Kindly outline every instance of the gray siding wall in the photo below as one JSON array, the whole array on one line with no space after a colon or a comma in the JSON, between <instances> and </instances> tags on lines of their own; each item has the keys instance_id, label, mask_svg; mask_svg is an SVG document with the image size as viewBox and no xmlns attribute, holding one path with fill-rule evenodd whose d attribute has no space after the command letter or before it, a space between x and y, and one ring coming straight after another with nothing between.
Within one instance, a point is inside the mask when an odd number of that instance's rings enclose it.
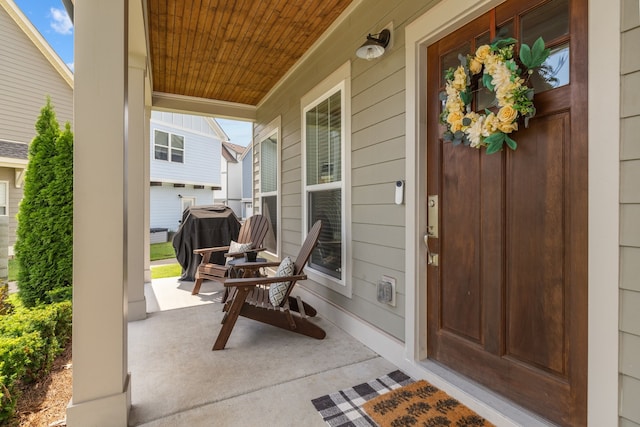
<instances>
[{"instance_id":1,"label":"gray siding wall","mask_svg":"<svg viewBox=\"0 0 640 427\"><path fill-rule=\"evenodd\" d=\"M11 141L30 143L36 134L35 124L42 108L45 104L47 95L51 97L56 116L62 129L66 122L73 122L73 89L63 78L9 15L0 6L0 138ZM16 217L23 194L22 188L15 188L14 168L0 168L1 179L9 181L9 243L11 247L15 244L17 223Z\"/></svg>"},{"instance_id":2,"label":"gray siding wall","mask_svg":"<svg viewBox=\"0 0 640 427\"><path fill-rule=\"evenodd\" d=\"M73 90L51 64L29 39L26 35L8 15L4 9L0 7L0 68L0 84L2 88L0 92L0 138L12 141L29 143L35 135L34 125L46 100L46 95L50 96L59 122L63 128L65 121L72 123L73 115Z\"/></svg>"},{"instance_id":3,"label":"gray siding wall","mask_svg":"<svg viewBox=\"0 0 640 427\"><path fill-rule=\"evenodd\" d=\"M413 178L405 176L405 74L404 27L432 6L434 2L372 0L363 2L288 79L258 110L254 136L258 135L266 125L278 115L282 116L281 204L282 218L282 257L289 255L296 256L302 240L301 121L300 98L347 61L351 60L351 196L352 216L350 225L352 236L352 276L347 278L353 285L352 297L348 298L309 280L304 284L334 303L404 342L405 284L405 205L394 205L395 180ZM369 62L355 56L355 51L364 41L367 33L375 33L393 22L392 46L383 57ZM383 274L396 278L397 302L395 307L377 302L376 284ZM254 158L259 159L258 146Z\"/></svg>"},{"instance_id":4,"label":"gray siding wall","mask_svg":"<svg viewBox=\"0 0 640 427\"><path fill-rule=\"evenodd\" d=\"M620 426L640 426L640 356L640 184L640 96L640 56L639 52L640 40L640 17L639 2L635 0L622 0L621 35L621 78L622 82L621 103L621 163L620 200L621 204L620 233L621 248L620 287Z\"/></svg>"}]
</instances>

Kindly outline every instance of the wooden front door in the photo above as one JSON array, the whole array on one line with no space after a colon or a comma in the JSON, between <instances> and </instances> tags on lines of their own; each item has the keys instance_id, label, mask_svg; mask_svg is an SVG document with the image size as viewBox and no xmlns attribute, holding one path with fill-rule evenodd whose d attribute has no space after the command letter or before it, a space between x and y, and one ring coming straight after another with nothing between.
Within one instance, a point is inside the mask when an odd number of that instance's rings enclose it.
<instances>
[{"instance_id":1,"label":"wooden front door","mask_svg":"<svg viewBox=\"0 0 640 427\"><path fill-rule=\"evenodd\" d=\"M506 397L556 423L573 426L586 424L587 369L587 27L587 0L518 1L510 0L427 48L427 74L428 131L427 138L427 195L437 195L438 236L427 239L431 252L438 254L438 265L428 265L428 353L429 357L500 393ZM516 152L507 148L495 154L442 140L443 126L439 124L439 114L442 109L439 93L444 90L445 70L459 64L458 54L471 54L478 46L489 43L496 34L513 37L530 46L540 35L551 50L546 77L534 76L536 117L510 136L519 143ZM473 108L482 113L494 96L480 88L474 97Z\"/></svg>"}]
</instances>

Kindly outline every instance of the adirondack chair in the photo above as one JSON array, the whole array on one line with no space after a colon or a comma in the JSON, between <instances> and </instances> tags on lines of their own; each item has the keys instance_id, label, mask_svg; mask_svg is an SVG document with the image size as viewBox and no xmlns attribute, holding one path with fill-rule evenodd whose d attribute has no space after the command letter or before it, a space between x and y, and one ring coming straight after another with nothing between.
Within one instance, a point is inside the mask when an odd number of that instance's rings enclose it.
<instances>
[{"instance_id":1,"label":"adirondack chair","mask_svg":"<svg viewBox=\"0 0 640 427\"><path fill-rule=\"evenodd\" d=\"M197 268L195 284L192 292L192 296L198 294L203 280L216 280L221 281L229 275L230 265L222 265L210 262L211 255L216 252L226 252L224 257L231 257L236 258L245 256L246 251L229 253L230 246L220 246L222 247L203 248L194 250L193 253L202 255L202 259ZM251 247L250 251L259 251L264 250L262 244L269 228L269 223L267 218L262 215L254 215L246 220L240 228L237 243L244 244L251 243ZM222 301L226 300L227 292Z\"/></svg>"},{"instance_id":2,"label":"adirondack chair","mask_svg":"<svg viewBox=\"0 0 640 427\"><path fill-rule=\"evenodd\" d=\"M322 223L318 220L310 230L303 244L293 265L293 273L289 275L269 277L254 277L250 278L226 279L224 283L225 288L231 289L230 296L223 308L225 314L222 321L222 326L212 350L223 350L239 316L245 317L308 336L318 339L322 339L327 335L324 330L307 319L316 316L317 311L298 297L290 296L296 282L308 278L303 273L303 269L317 244ZM273 305L269 295L269 289L277 283L289 283L278 305ZM263 263L263 266L281 266L282 262Z\"/></svg>"}]
</instances>

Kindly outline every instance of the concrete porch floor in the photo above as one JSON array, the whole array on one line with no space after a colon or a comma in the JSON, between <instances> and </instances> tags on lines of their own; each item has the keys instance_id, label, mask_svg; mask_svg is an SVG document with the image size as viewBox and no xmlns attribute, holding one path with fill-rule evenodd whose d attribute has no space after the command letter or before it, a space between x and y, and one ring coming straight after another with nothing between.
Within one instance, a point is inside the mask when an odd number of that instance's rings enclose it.
<instances>
[{"instance_id":1,"label":"concrete porch floor","mask_svg":"<svg viewBox=\"0 0 640 427\"><path fill-rule=\"evenodd\" d=\"M373 380L399 368L324 318L321 311L315 320L327 333L325 340L318 340L240 317L224 350L215 352L210 349L221 327L223 285L214 281L204 282L199 295L190 295L194 283L167 277L144 284L148 315L146 319L128 323L128 360L131 377L131 399L130 426L158 427L191 426L241 427L259 425L270 427L304 426L309 427L327 427L312 404L312 399ZM443 389L497 426L549 427L551 424L487 389L472 382L433 362L425 361L426 379Z\"/></svg>"},{"instance_id":2,"label":"concrete porch floor","mask_svg":"<svg viewBox=\"0 0 640 427\"><path fill-rule=\"evenodd\" d=\"M145 285L148 319L128 323L128 348L132 403L129 425L150 427L171 426L327 426L311 403L312 399L374 379L393 371L396 367L319 315L317 322L327 333L325 340L318 340L242 318L238 320L224 351L210 351L220 327L222 284L205 281L199 296L191 296L192 283L171 278L157 280Z\"/></svg>"}]
</instances>

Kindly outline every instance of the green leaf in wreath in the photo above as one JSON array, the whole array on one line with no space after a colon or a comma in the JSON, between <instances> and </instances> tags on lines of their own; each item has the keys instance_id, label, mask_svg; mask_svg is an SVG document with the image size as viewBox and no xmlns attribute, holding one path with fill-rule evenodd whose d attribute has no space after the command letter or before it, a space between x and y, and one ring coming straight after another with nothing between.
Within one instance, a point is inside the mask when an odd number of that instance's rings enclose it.
<instances>
[{"instance_id":1,"label":"green leaf in wreath","mask_svg":"<svg viewBox=\"0 0 640 427\"><path fill-rule=\"evenodd\" d=\"M498 142L503 143L505 134L501 132L495 132L489 136L484 139L485 142L489 144L494 144L492 143Z\"/></svg>"},{"instance_id":2,"label":"green leaf in wreath","mask_svg":"<svg viewBox=\"0 0 640 427\"><path fill-rule=\"evenodd\" d=\"M492 43L491 47L496 49L500 49L516 43L518 41L514 38L507 38L503 39L497 40L493 43Z\"/></svg>"},{"instance_id":3,"label":"green leaf in wreath","mask_svg":"<svg viewBox=\"0 0 640 427\"><path fill-rule=\"evenodd\" d=\"M454 139L462 139L465 133L459 130L452 135L454 135Z\"/></svg>"},{"instance_id":4,"label":"green leaf in wreath","mask_svg":"<svg viewBox=\"0 0 640 427\"><path fill-rule=\"evenodd\" d=\"M550 49L546 48L542 37L539 37L534 43L531 49L531 55L532 55L530 67L528 68L536 68L541 66L546 60L550 54Z\"/></svg>"},{"instance_id":5,"label":"green leaf in wreath","mask_svg":"<svg viewBox=\"0 0 640 427\"><path fill-rule=\"evenodd\" d=\"M502 149L503 143L502 139L501 141L496 141L488 145L486 153L488 154L492 154L498 152Z\"/></svg>"},{"instance_id":6,"label":"green leaf in wreath","mask_svg":"<svg viewBox=\"0 0 640 427\"><path fill-rule=\"evenodd\" d=\"M451 67L445 71L445 80L448 81L453 81L454 79L455 68Z\"/></svg>"},{"instance_id":7,"label":"green leaf in wreath","mask_svg":"<svg viewBox=\"0 0 640 427\"><path fill-rule=\"evenodd\" d=\"M529 46L525 44L522 44L520 48L519 56L521 61L525 67L529 68L533 68L531 66L532 57L531 50Z\"/></svg>"},{"instance_id":8,"label":"green leaf in wreath","mask_svg":"<svg viewBox=\"0 0 640 427\"><path fill-rule=\"evenodd\" d=\"M447 131L445 132L444 132L442 137L444 142L450 142L452 141L454 137L452 132L451 131Z\"/></svg>"},{"instance_id":9,"label":"green leaf in wreath","mask_svg":"<svg viewBox=\"0 0 640 427\"><path fill-rule=\"evenodd\" d=\"M517 149L517 145L516 141L511 138L506 134L505 135L505 141L508 147L512 149L512 150L516 150Z\"/></svg>"},{"instance_id":10,"label":"green leaf in wreath","mask_svg":"<svg viewBox=\"0 0 640 427\"><path fill-rule=\"evenodd\" d=\"M454 146L460 145L462 143L462 139L454 139L452 142Z\"/></svg>"},{"instance_id":11,"label":"green leaf in wreath","mask_svg":"<svg viewBox=\"0 0 640 427\"><path fill-rule=\"evenodd\" d=\"M470 126L472 121L470 118L466 117L464 118L463 118L462 122L463 126Z\"/></svg>"},{"instance_id":12,"label":"green leaf in wreath","mask_svg":"<svg viewBox=\"0 0 640 427\"><path fill-rule=\"evenodd\" d=\"M483 84L488 90L493 91L494 91L494 87L492 83L492 77L490 74L485 73L483 76L482 80Z\"/></svg>"},{"instance_id":13,"label":"green leaf in wreath","mask_svg":"<svg viewBox=\"0 0 640 427\"><path fill-rule=\"evenodd\" d=\"M443 102L446 102L448 96L446 92L447 91L441 91L439 94L439 100Z\"/></svg>"},{"instance_id":14,"label":"green leaf in wreath","mask_svg":"<svg viewBox=\"0 0 640 427\"><path fill-rule=\"evenodd\" d=\"M472 94L470 92L465 90L460 92L460 98L465 105L467 105L471 103L473 95L472 97Z\"/></svg>"},{"instance_id":15,"label":"green leaf in wreath","mask_svg":"<svg viewBox=\"0 0 640 427\"><path fill-rule=\"evenodd\" d=\"M534 96L534 89L531 88L527 90L526 94L526 98L531 101L533 100Z\"/></svg>"}]
</instances>

